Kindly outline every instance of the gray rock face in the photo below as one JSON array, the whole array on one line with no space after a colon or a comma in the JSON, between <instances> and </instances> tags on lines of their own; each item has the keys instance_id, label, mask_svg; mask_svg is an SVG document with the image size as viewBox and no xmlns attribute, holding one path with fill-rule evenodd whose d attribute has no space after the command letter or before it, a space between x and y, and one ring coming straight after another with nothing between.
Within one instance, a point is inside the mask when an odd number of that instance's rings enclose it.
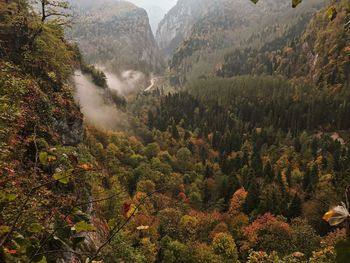
<instances>
[{"instance_id":1,"label":"gray rock face","mask_svg":"<svg viewBox=\"0 0 350 263\"><path fill-rule=\"evenodd\" d=\"M80 143L82 141L83 137L83 131L84 133L83 126L83 119L81 118L75 118L74 120L70 120L64 119L56 120L56 130L58 134L59 134L63 144L66 145L76 145Z\"/></svg>"},{"instance_id":2,"label":"gray rock face","mask_svg":"<svg viewBox=\"0 0 350 263\"><path fill-rule=\"evenodd\" d=\"M129 2L117 2L104 4L77 9L79 19L69 34L79 45L85 57L89 63L96 63L104 65L114 71L119 71L132 69L147 72L158 72L163 69L164 63L155 40L149 23L149 19L145 10L137 7Z\"/></svg>"},{"instance_id":3,"label":"gray rock face","mask_svg":"<svg viewBox=\"0 0 350 263\"><path fill-rule=\"evenodd\" d=\"M173 7L160 23L156 35L156 40L161 51L163 55L167 58L169 58L184 39L189 36L192 27L196 20L198 20L203 12L206 5L207 0L179 0L175 7Z\"/></svg>"}]
</instances>

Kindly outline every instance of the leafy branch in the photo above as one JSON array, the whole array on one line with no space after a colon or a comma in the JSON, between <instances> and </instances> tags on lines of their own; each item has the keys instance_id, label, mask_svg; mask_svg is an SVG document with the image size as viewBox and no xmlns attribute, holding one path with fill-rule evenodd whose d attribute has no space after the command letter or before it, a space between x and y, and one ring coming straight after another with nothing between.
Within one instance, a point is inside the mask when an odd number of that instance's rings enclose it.
<instances>
[{"instance_id":1,"label":"leafy branch","mask_svg":"<svg viewBox=\"0 0 350 263\"><path fill-rule=\"evenodd\" d=\"M110 231L111 233L108 239L98 248L94 254L88 261L88 263L92 263L95 259L97 259L102 250L106 247L121 230L128 224L137 212L140 207L145 203L147 199L151 198L154 194L158 193L167 189L167 186L163 188L159 189L152 192L148 194L140 200L140 201L134 208L131 214L127 218L124 223L120 225L118 224Z\"/></svg>"}]
</instances>

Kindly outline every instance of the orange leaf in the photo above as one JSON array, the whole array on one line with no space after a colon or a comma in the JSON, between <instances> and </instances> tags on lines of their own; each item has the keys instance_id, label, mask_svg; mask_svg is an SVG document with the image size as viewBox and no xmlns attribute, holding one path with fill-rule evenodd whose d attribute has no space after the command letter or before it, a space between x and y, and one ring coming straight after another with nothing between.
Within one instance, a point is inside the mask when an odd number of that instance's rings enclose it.
<instances>
[{"instance_id":1,"label":"orange leaf","mask_svg":"<svg viewBox=\"0 0 350 263\"><path fill-rule=\"evenodd\" d=\"M334 214L334 212L335 211L332 210L328 211L328 212L324 214L323 219L323 221L324 219L327 223Z\"/></svg>"},{"instance_id":2,"label":"orange leaf","mask_svg":"<svg viewBox=\"0 0 350 263\"><path fill-rule=\"evenodd\" d=\"M86 171L90 171L94 169L95 168L91 165L85 164L81 165L79 165L78 168L80 168L82 170Z\"/></svg>"},{"instance_id":3,"label":"orange leaf","mask_svg":"<svg viewBox=\"0 0 350 263\"><path fill-rule=\"evenodd\" d=\"M17 251L12 249L4 248L4 252L7 254L12 254L10 255L15 254L17 253Z\"/></svg>"}]
</instances>

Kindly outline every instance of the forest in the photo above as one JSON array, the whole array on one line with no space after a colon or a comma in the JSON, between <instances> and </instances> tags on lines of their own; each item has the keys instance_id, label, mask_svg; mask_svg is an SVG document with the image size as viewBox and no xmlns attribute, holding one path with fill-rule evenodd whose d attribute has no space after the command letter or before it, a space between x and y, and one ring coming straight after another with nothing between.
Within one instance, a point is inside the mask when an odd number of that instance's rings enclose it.
<instances>
[{"instance_id":1,"label":"forest","mask_svg":"<svg viewBox=\"0 0 350 263\"><path fill-rule=\"evenodd\" d=\"M298 16L292 18L299 23L282 31L282 36L273 40L254 35L255 40L264 39L264 45L231 49L224 55L224 61L208 74L188 79L177 72L185 81L172 86L172 65L188 42L194 43L196 39L186 40L174 55L164 75L170 78L159 86L156 81L151 91L139 90L127 97L111 91L107 76L99 66L90 63L76 42L70 40L66 33L71 10L65 1L39 0L34 3L24 0L0 1L0 262L71 263L281 263L348 263L350 258L350 102L349 84L350 70L350 6L347 0L332 1L305 21ZM74 77L78 71L105 94L104 99L127 119L128 129L105 130L87 121L76 98ZM215 23L208 19L205 24L213 31L222 18L209 11ZM293 8L299 8L303 1L293 1ZM303 31L298 24L308 24ZM196 23L193 33L201 27Z\"/></svg>"}]
</instances>

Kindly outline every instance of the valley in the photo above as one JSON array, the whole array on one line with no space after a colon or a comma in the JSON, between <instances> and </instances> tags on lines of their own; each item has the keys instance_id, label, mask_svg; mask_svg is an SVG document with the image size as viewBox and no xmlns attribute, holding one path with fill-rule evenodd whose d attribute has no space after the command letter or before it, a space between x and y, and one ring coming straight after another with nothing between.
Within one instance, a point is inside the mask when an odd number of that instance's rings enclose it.
<instances>
[{"instance_id":1,"label":"valley","mask_svg":"<svg viewBox=\"0 0 350 263\"><path fill-rule=\"evenodd\" d=\"M350 5L348 0L273 1L227 0L130 1L106 0L100 1L64 0L7 0L0 3L0 262L75 263L348 263L350 255L350 65Z\"/></svg>"}]
</instances>

